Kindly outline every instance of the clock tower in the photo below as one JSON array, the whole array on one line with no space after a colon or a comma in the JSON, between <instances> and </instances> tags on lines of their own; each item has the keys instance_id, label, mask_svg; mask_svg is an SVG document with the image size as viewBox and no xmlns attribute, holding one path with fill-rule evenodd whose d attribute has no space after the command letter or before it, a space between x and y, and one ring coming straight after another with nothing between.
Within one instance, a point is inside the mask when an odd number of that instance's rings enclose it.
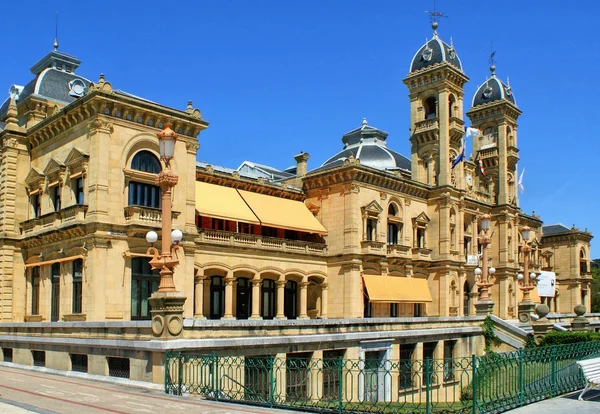
<instances>
[{"instance_id":1,"label":"clock tower","mask_svg":"<svg viewBox=\"0 0 600 414\"><path fill-rule=\"evenodd\" d=\"M504 84L495 74L496 67L492 64L490 77L479 87L473 98L472 107L467 114L473 127L481 131L481 135L473 140L473 153L476 158L476 163L481 163L486 175L480 174L476 179L479 185L491 193L492 204L518 206L517 175L518 150L517 145L517 120L521 112L516 105L516 101L509 83Z\"/></svg>"},{"instance_id":2,"label":"clock tower","mask_svg":"<svg viewBox=\"0 0 600 414\"><path fill-rule=\"evenodd\" d=\"M413 180L433 186L462 186L460 175L451 169L452 160L460 153L462 137L464 133L463 108L463 87L469 78L463 73L462 64L451 40L449 45L440 39L437 32L438 23L434 21L432 25L434 35L416 53L411 62L410 71L404 82L409 90L410 112L411 171Z\"/></svg>"}]
</instances>

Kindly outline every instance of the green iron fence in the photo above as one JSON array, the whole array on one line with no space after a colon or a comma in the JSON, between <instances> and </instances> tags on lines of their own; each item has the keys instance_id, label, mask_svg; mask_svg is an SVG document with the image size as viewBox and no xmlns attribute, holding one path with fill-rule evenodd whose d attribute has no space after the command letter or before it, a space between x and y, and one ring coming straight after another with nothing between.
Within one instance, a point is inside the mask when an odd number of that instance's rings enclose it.
<instances>
[{"instance_id":1,"label":"green iron fence","mask_svg":"<svg viewBox=\"0 0 600 414\"><path fill-rule=\"evenodd\" d=\"M264 406L330 413L477 413L500 412L539 400L577 390L585 385L575 361L600 355L600 342L589 342L498 354L494 353L479 357L416 361L406 360L394 361L381 358L375 353L368 353L364 360L349 360L340 355L331 357L313 358L311 353L291 354L282 359L271 356L227 357L212 355L195 355L179 352L167 352L165 375L165 391L169 394L198 396L202 398Z\"/></svg>"}]
</instances>

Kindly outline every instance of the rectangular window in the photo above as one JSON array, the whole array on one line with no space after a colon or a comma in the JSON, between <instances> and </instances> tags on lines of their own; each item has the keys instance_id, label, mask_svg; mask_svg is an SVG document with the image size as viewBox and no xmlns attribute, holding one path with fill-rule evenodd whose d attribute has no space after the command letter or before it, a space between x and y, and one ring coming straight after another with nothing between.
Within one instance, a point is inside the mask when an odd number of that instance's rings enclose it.
<instances>
[{"instance_id":1,"label":"rectangular window","mask_svg":"<svg viewBox=\"0 0 600 414\"><path fill-rule=\"evenodd\" d=\"M435 365L434 360L434 353L437 346L437 342L428 342L423 344L423 378L424 382L432 382L434 378ZM429 369L429 380L425 376L425 370L427 366Z\"/></svg>"},{"instance_id":2,"label":"rectangular window","mask_svg":"<svg viewBox=\"0 0 600 414\"><path fill-rule=\"evenodd\" d=\"M39 288L40 280L40 266L35 267L31 268L31 291L32 295L31 304L31 315L39 315L39 300L40 292Z\"/></svg>"},{"instance_id":3,"label":"rectangular window","mask_svg":"<svg viewBox=\"0 0 600 414\"><path fill-rule=\"evenodd\" d=\"M369 300L368 296L366 295L364 295L364 318L371 318L372 316L372 304Z\"/></svg>"},{"instance_id":4,"label":"rectangular window","mask_svg":"<svg viewBox=\"0 0 600 414\"><path fill-rule=\"evenodd\" d=\"M444 341L444 381L455 381L454 370L454 360L453 362L454 354L454 349L456 341L451 340Z\"/></svg>"},{"instance_id":5,"label":"rectangular window","mask_svg":"<svg viewBox=\"0 0 600 414\"><path fill-rule=\"evenodd\" d=\"M33 365L39 367L44 367L45 365L45 351L33 350L32 349Z\"/></svg>"},{"instance_id":6,"label":"rectangular window","mask_svg":"<svg viewBox=\"0 0 600 414\"><path fill-rule=\"evenodd\" d=\"M309 370L312 354L311 352L288 354L286 356L286 396L289 401L308 401L311 394L310 383L310 378L311 376Z\"/></svg>"},{"instance_id":7,"label":"rectangular window","mask_svg":"<svg viewBox=\"0 0 600 414\"><path fill-rule=\"evenodd\" d=\"M377 220L375 219L369 218L367 220L366 239L369 241L376 241L377 239L377 234L376 236L377 228Z\"/></svg>"},{"instance_id":8,"label":"rectangular window","mask_svg":"<svg viewBox=\"0 0 600 414\"><path fill-rule=\"evenodd\" d=\"M398 243L399 230L398 229L398 224L394 223L388 223L387 236L387 244L390 245L397 245Z\"/></svg>"},{"instance_id":9,"label":"rectangular window","mask_svg":"<svg viewBox=\"0 0 600 414\"><path fill-rule=\"evenodd\" d=\"M160 208L160 188L154 185L144 183L134 182L133 181L129 183L129 205L139 206L151 208Z\"/></svg>"},{"instance_id":10,"label":"rectangular window","mask_svg":"<svg viewBox=\"0 0 600 414\"><path fill-rule=\"evenodd\" d=\"M421 304L417 303L415 303L413 307L413 316L416 317L421 317L422 315L422 309Z\"/></svg>"},{"instance_id":11,"label":"rectangular window","mask_svg":"<svg viewBox=\"0 0 600 414\"><path fill-rule=\"evenodd\" d=\"M399 387L403 389L413 388L413 363L412 359L415 348L415 344L401 344L400 347L400 361L399 377L400 375Z\"/></svg>"},{"instance_id":12,"label":"rectangular window","mask_svg":"<svg viewBox=\"0 0 600 414\"><path fill-rule=\"evenodd\" d=\"M263 402L269 400L271 393L271 375L273 371L273 358L269 356L246 356L244 359L244 383L245 397L253 401ZM216 375L215 373L211 373L211 375Z\"/></svg>"},{"instance_id":13,"label":"rectangular window","mask_svg":"<svg viewBox=\"0 0 600 414\"><path fill-rule=\"evenodd\" d=\"M423 228L418 228L417 231L417 247L420 248L425 248L425 229Z\"/></svg>"},{"instance_id":14,"label":"rectangular window","mask_svg":"<svg viewBox=\"0 0 600 414\"><path fill-rule=\"evenodd\" d=\"M88 373L88 356L84 354L70 354L71 364L71 369L72 371Z\"/></svg>"},{"instance_id":15,"label":"rectangular window","mask_svg":"<svg viewBox=\"0 0 600 414\"><path fill-rule=\"evenodd\" d=\"M41 212L40 197L39 193L30 196L30 200L33 211L33 218L37 218L41 216Z\"/></svg>"},{"instance_id":16,"label":"rectangular window","mask_svg":"<svg viewBox=\"0 0 600 414\"><path fill-rule=\"evenodd\" d=\"M238 231L239 233L250 234L254 234L254 232L253 225L251 224L239 222L238 225Z\"/></svg>"},{"instance_id":17,"label":"rectangular window","mask_svg":"<svg viewBox=\"0 0 600 414\"><path fill-rule=\"evenodd\" d=\"M73 290L72 295L72 313L77 314L82 313L82 273L83 263L82 259L78 259L74 261L73 260L72 285Z\"/></svg>"},{"instance_id":18,"label":"rectangular window","mask_svg":"<svg viewBox=\"0 0 600 414\"><path fill-rule=\"evenodd\" d=\"M74 179L73 178L72 186L74 194L75 199L75 203L78 205L83 205L84 203L84 179L83 177L79 177Z\"/></svg>"},{"instance_id":19,"label":"rectangular window","mask_svg":"<svg viewBox=\"0 0 600 414\"><path fill-rule=\"evenodd\" d=\"M139 258L132 258L131 265L131 320L138 320L149 319L151 318L148 300L152 293L158 290L159 278L158 270L152 271L149 262L149 258L137 257Z\"/></svg>"},{"instance_id":20,"label":"rectangular window","mask_svg":"<svg viewBox=\"0 0 600 414\"><path fill-rule=\"evenodd\" d=\"M124 378L129 379L130 373L130 360L127 358L111 357L107 357L107 359L109 370L109 376Z\"/></svg>"},{"instance_id":21,"label":"rectangular window","mask_svg":"<svg viewBox=\"0 0 600 414\"><path fill-rule=\"evenodd\" d=\"M464 255L466 259L469 254L470 254L471 248L471 237L469 236L465 236L464 239Z\"/></svg>"},{"instance_id":22,"label":"rectangular window","mask_svg":"<svg viewBox=\"0 0 600 414\"><path fill-rule=\"evenodd\" d=\"M11 348L2 348L3 356L3 361L6 362L12 362L13 360L13 349Z\"/></svg>"},{"instance_id":23,"label":"rectangular window","mask_svg":"<svg viewBox=\"0 0 600 414\"><path fill-rule=\"evenodd\" d=\"M391 303L390 306L390 317L398 317L398 312L399 304L397 303Z\"/></svg>"},{"instance_id":24,"label":"rectangular window","mask_svg":"<svg viewBox=\"0 0 600 414\"><path fill-rule=\"evenodd\" d=\"M322 372L323 384L323 394L322 400L327 401L339 401L340 381L343 381L344 376L347 371L344 367L344 363L343 358L345 354L345 350L331 350L323 352L323 368Z\"/></svg>"},{"instance_id":25,"label":"rectangular window","mask_svg":"<svg viewBox=\"0 0 600 414\"><path fill-rule=\"evenodd\" d=\"M54 322L58 321L60 316L60 278L61 274L60 263L54 263L51 268L51 321Z\"/></svg>"},{"instance_id":26,"label":"rectangular window","mask_svg":"<svg viewBox=\"0 0 600 414\"><path fill-rule=\"evenodd\" d=\"M51 194L51 196L54 208L54 211L57 212L61 210L61 190L62 190L60 185L55 185L57 186L52 187Z\"/></svg>"}]
</instances>

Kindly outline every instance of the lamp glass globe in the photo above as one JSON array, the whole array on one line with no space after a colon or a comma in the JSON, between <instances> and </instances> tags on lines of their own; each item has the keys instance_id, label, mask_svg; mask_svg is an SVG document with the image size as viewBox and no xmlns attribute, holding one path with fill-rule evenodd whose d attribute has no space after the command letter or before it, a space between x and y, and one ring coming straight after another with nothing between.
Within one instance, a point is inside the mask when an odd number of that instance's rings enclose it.
<instances>
[{"instance_id":1,"label":"lamp glass globe","mask_svg":"<svg viewBox=\"0 0 600 414\"><path fill-rule=\"evenodd\" d=\"M474 270L475 275L479 276L480 275L482 274L482 270L478 267Z\"/></svg>"},{"instance_id":2,"label":"lamp glass globe","mask_svg":"<svg viewBox=\"0 0 600 414\"><path fill-rule=\"evenodd\" d=\"M491 275L495 274L496 270L494 267L490 267L488 271L490 275Z\"/></svg>"},{"instance_id":3,"label":"lamp glass globe","mask_svg":"<svg viewBox=\"0 0 600 414\"><path fill-rule=\"evenodd\" d=\"M154 231L149 231L146 235L146 241L150 244L151 244L155 243L158 239L158 234Z\"/></svg>"},{"instance_id":4,"label":"lamp glass globe","mask_svg":"<svg viewBox=\"0 0 600 414\"><path fill-rule=\"evenodd\" d=\"M183 234L181 230L177 229L174 229L171 233L171 237L173 242L175 243L179 243L182 239L183 238Z\"/></svg>"},{"instance_id":5,"label":"lamp glass globe","mask_svg":"<svg viewBox=\"0 0 600 414\"><path fill-rule=\"evenodd\" d=\"M536 274L532 272L531 274L530 272L530 277L531 279L535 279L536 278Z\"/></svg>"},{"instance_id":6,"label":"lamp glass globe","mask_svg":"<svg viewBox=\"0 0 600 414\"><path fill-rule=\"evenodd\" d=\"M517 279L520 280L522 280L524 276L522 276L524 275L520 273L517 275Z\"/></svg>"}]
</instances>

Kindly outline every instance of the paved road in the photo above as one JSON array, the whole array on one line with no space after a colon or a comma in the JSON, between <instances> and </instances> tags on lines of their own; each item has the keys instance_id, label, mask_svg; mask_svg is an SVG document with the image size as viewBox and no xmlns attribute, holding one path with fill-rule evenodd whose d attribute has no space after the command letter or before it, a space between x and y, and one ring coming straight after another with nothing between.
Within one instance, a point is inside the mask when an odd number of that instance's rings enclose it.
<instances>
[{"instance_id":1,"label":"paved road","mask_svg":"<svg viewBox=\"0 0 600 414\"><path fill-rule=\"evenodd\" d=\"M596 414L600 413L600 391L592 390L585 393L583 401L576 400L580 393L579 391L564 396L546 400L515 409L510 411L511 414L562 414L566 413L577 414Z\"/></svg>"},{"instance_id":2,"label":"paved road","mask_svg":"<svg viewBox=\"0 0 600 414\"><path fill-rule=\"evenodd\" d=\"M170 396L155 390L142 389L76 378L66 377L40 372L23 370L0 365L0 413L22 414L27 413L56 414L109 413L154 413L158 414L197 413L223 414L228 413L256 414L261 413L291 413L288 411L264 409L256 407L198 400L191 398Z\"/></svg>"}]
</instances>

